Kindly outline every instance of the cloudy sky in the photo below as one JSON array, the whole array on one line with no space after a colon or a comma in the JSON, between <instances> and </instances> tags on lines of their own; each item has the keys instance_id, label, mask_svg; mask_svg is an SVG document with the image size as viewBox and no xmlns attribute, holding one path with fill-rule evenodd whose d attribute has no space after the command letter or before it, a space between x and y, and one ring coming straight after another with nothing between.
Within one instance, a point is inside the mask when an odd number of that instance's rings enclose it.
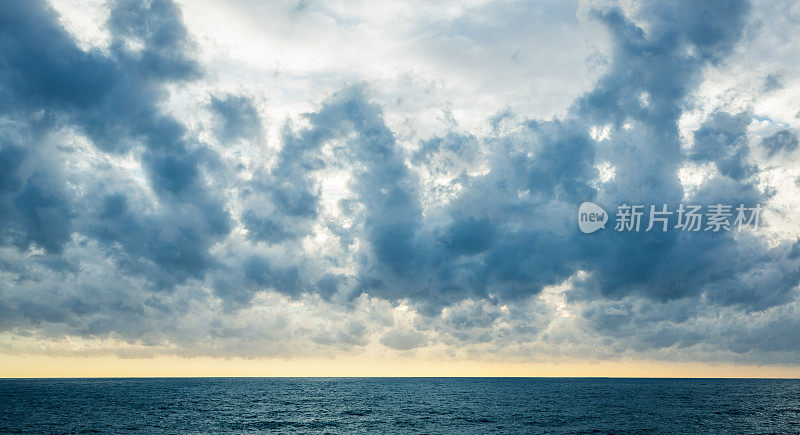
<instances>
[{"instance_id":1,"label":"cloudy sky","mask_svg":"<svg viewBox=\"0 0 800 435\"><path fill-rule=\"evenodd\" d=\"M621 1L409 1L376 5L368 1L148 1L56 0L0 3L0 361L19 369L41 362L39 374L55 373L71 361L89 367L91 361L304 361L351 361L373 364L505 365L586 364L614 368L642 362L663 367L780 367L800 373L800 37L800 6L790 1L643 2ZM584 200L600 204L613 215L618 204L761 204L760 227L744 231L657 231L580 233L575 214Z\"/></svg>"}]
</instances>

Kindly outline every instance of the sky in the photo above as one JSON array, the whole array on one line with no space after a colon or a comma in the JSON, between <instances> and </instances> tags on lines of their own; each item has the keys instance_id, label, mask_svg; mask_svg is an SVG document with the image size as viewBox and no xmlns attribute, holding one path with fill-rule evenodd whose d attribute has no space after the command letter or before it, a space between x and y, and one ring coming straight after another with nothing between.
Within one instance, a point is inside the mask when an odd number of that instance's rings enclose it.
<instances>
[{"instance_id":1,"label":"sky","mask_svg":"<svg viewBox=\"0 0 800 435\"><path fill-rule=\"evenodd\" d=\"M376 4L368 1L52 0L0 4L0 376L259 375L800 376L800 150L800 5L789 1L636 2L632 1L407 1ZM621 204L760 206L760 225L740 231L681 231L672 214L665 230L615 231L614 216ZM605 228L588 235L578 230L577 210L584 201L598 204L611 216Z\"/></svg>"}]
</instances>

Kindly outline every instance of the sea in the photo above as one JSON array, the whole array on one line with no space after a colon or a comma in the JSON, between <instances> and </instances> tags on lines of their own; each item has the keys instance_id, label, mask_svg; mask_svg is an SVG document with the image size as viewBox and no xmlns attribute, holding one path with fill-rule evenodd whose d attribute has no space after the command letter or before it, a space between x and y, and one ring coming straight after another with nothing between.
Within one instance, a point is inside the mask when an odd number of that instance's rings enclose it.
<instances>
[{"instance_id":1,"label":"sea","mask_svg":"<svg viewBox=\"0 0 800 435\"><path fill-rule=\"evenodd\" d=\"M336 434L369 433L449 433L470 434L493 433L796 433L800 432L800 380L754 379L630 379L608 378L119 378L111 379L0 379L0 431L15 433L135 432L146 433L327 433Z\"/></svg>"}]
</instances>

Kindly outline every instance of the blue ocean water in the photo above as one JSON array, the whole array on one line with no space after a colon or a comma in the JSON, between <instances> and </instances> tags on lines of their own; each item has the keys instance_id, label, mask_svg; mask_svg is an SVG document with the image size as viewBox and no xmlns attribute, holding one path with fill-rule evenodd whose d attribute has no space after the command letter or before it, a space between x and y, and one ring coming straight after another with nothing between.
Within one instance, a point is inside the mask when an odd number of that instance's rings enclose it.
<instances>
[{"instance_id":1,"label":"blue ocean water","mask_svg":"<svg viewBox=\"0 0 800 435\"><path fill-rule=\"evenodd\" d=\"M0 430L6 432L207 432L424 433L610 433L636 431L663 433L729 432L746 433L788 433L800 431L800 380L714 379L493 378L158 378L154 379L66 379L0 380Z\"/></svg>"}]
</instances>

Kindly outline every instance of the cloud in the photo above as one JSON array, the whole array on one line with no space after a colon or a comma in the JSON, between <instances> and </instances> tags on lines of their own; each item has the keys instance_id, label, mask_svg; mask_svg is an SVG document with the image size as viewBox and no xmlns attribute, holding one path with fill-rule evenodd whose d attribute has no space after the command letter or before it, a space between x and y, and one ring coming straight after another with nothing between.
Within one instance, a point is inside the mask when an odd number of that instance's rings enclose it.
<instances>
[{"instance_id":1,"label":"cloud","mask_svg":"<svg viewBox=\"0 0 800 435\"><path fill-rule=\"evenodd\" d=\"M725 112L716 112L694 134L694 145L692 149L692 159L696 161L709 161L714 162L719 172L723 175L737 180L751 176L756 169L746 163L748 150L747 126L751 123L752 115L748 113L741 113L735 116Z\"/></svg>"},{"instance_id":2,"label":"cloud","mask_svg":"<svg viewBox=\"0 0 800 435\"><path fill-rule=\"evenodd\" d=\"M10 53L5 62L3 93L9 104L4 105L6 119L20 119L17 135L25 135L30 160L47 151L41 141L65 124L90 140L99 152L119 157L136 152L148 177L147 181L163 206L153 211L126 186L88 180L91 191L78 199L64 192L61 168L45 173L40 169L26 181L12 203L18 211L23 241L35 242L50 252L59 252L69 240L72 232L79 232L106 244L110 250L120 245L118 265L138 270L152 269L151 281L159 287L168 286L192 276L198 276L214 262L206 252L211 243L230 230L225 204L204 186L200 167L213 163L215 156L200 144L191 142L183 125L157 107L166 84L198 77L198 66L185 52L190 44L180 22L178 9L170 2L154 1L141 5L135 2L116 2L109 21L114 39L108 55L95 51L83 52L59 25L53 10L37 2L6 6L2 15L11 21L4 28L4 53ZM36 119L40 110L47 115L41 122Z\"/></svg>"},{"instance_id":3,"label":"cloud","mask_svg":"<svg viewBox=\"0 0 800 435\"><path fill-rule=\"evenodd\" d=\"M786 152L791 152L797 149L799 142L797 136L790 130L784 129L776 132L772 135L762 140L761 145L766 148L769 155L771 156L776 154L781 151Z\"/></svg>"},{"instance_id":4,"label":"cloud","mask_svg":"<svg viewBox=\"0 0 800 435\"><path fill-rule=\"evenodd\" d=\"M415 331L407 331L399 330L397 331L391 331L381 338L381 343L390 348L396 350L402 350L400 351L411 350L420 347L426 344L426 339L423 335Z\"/></svg>"},{"instance_id":5,"label":"cloud","mask_svg":"<svg viewBox=\"0 0 800 435\"><path fill-rule=\"evenodd\" d=\"M223 97L211 97L211 108L220 118L217 132L217 136L225 142L242 138L255 138L262 134L262 126L260 117L256 107L248 97L235 95L227 95Z\"/></svg>"},{"instance_id":6,"label":"cloud","mask_svg":"<svg viewBox=\"0 0 800 435\"><path fill-rule=\"evenodd\" d=\"M350 73L339 90L323 98L311 95L300 116L287 116L281 129L268 129L263 100L243 89L217 87L198 43L183 23L181 8L166 0L145 2L117 1L109 4L107 47L82 47L60 23L58 14L43 2L8 3L0 6L0 124L0 314L2 332L34 342L71 336L123 352L192 355L294 356L392 349L470 357L534 358L538 355L611 358L625 353L660 358L796 361L793 342L774 332L795 327L800 264L796 238L770 238L759 232L614 232L611 227L588 236L576 230L574 216L580 202L592 201L612 212L621 203L662 204L769 204L777 194L751 144L759 133L768 157L789 154L798 147L793 128L763 127L753 107L698 107L695 94L708 70L724 66L745 34L751 9L745 1L683 5L645 3L636 8L597 7L587 17L607 30L611 50L594 84L556 116L545 119L507 108L483 119L484 128L474 130L456 122L451 105L441 131L414 132L403 105L387 103L385 89ZM422 39L429 44L418 49L450 68L467 61L462 51L472 46L488 59L493 48L514 49L498 23L537 13L534 6L488 4L479 8L498 21L477 22L465 11ZM313 5L291 13L299 26L326 13ZM547 14L576 27L575 10L547 5ZM679 175L688 168L703 168L704 176L690 190ZM511 51L508 58L526 64L529 53ZM602 175L600 166L613 167L613 176ZM415 26L439 24L423 18Z\"/></svg>"}]
</instances>

